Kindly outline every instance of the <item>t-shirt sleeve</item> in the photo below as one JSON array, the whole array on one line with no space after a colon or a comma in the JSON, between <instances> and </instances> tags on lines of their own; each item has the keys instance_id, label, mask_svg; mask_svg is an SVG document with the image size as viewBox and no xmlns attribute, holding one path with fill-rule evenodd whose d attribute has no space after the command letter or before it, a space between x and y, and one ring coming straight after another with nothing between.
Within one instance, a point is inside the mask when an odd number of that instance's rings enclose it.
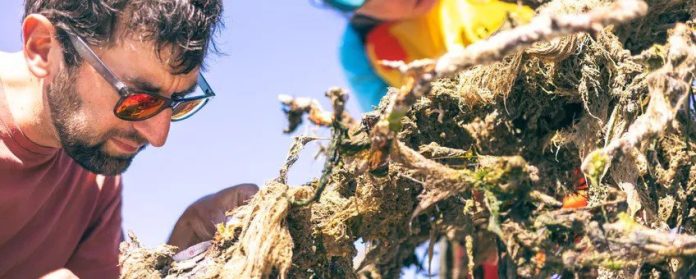
<instances>
[{"instance_id":1,"label":"t-shirt sleeve","mask_svg":"<svg viewBox=\"0 0 696 279\"><path fill-rule=\"evenodd\" d=\"M118 278L119 274L118 260L119 252L119 244L123 241L121 208L122 202L122 187L120 177L108 177L105 186L112 182L110 189L104 188L103 196L104 206L98 206L92 223L85 233L75 252L69 260L65 267L71 271L80 278Z\"/></svg>"}]
</instances>

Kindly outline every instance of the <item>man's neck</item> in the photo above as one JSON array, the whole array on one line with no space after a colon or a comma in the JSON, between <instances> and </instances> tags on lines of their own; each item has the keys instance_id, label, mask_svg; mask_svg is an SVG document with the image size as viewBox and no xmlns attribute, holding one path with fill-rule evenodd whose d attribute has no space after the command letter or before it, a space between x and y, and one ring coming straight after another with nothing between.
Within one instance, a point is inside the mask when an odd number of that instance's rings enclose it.
<instances>
[{"instance_id":1,"label":"man's neck","mask_svg":"<svg viewBox=\"0 0 696 279\"><path fill-rule=\"evenodd\" d=\"M0 52L0 82L3 88L9 110L18 129L30 140L39 145L49 147L60 147L60 143L50 117L50 112L47 99L44 93L44 80L36 78L29 70L22 52L12 53Z\"/></svg>"}]
</instances>

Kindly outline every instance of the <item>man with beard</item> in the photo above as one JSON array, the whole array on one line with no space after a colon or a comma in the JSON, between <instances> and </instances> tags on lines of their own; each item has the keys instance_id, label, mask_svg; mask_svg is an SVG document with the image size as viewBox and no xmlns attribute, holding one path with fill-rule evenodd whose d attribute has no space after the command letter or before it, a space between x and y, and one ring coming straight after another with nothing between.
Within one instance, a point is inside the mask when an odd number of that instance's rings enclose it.
<instances>
[{"instance_id":1,"label":"man with beard","mask_svg":"<svg viewBox=\"0 0 696 279\"><path fill-rule=\"evenodd\" d=\"M184 120L202 108L214 94L200 72L207 51L213 44L211 38L219 24L222 7L220 0L26 0L22 27L23 49L17 53L0 53L0 278L35 278L45 275L64 278L114 278L118 276L118 245L123 239L121 228L121 173L125 171L136 154L147 145L162 146L166 140L171 121ZM172 232L169 243L182 248L212 237L214 221L222 221L224 211L242 203L257 191L256 186L247 184L229 188L198 200L185 211Z\"/></svg>"}]
</instances>

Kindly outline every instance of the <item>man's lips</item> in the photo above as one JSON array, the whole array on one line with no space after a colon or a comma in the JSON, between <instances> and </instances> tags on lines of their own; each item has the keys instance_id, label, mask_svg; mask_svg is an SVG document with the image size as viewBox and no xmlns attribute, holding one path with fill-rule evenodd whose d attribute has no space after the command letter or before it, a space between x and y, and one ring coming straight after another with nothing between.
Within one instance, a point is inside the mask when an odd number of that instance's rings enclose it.
<instances>
[{"instance_id":1,"label":"man's lips","mask_svg":"<svg viewBox=\"0 0 696 279\"><path fill-rule=\"evenodd\" d=\"M141 145L134 142L122 139L115 138L111 138L112 141L116 147L125 153L131 154L137 152L139 149Z\"/></svg>"}]
</instances>

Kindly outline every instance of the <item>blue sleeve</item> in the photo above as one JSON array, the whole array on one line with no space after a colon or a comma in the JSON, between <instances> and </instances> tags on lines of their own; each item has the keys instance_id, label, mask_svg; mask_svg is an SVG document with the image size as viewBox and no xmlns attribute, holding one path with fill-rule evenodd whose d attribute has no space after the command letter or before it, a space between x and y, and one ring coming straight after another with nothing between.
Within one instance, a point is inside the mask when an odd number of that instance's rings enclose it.
<instances>
[{"instance_id":1,"label":"blue sleeve","mask_svg":"<svg viewBox=\"0 0 696 279\"><path fill-rule=\"evenodd\" d=\"M388 86L377 74L374 70L365 51L364 45L358 33L348 24L343 36L339 51L340 55L340 62L347 80L363 111L372 111L373 107L378 105L382 97L386 94Z\"/></svg>"}]
</instances>

